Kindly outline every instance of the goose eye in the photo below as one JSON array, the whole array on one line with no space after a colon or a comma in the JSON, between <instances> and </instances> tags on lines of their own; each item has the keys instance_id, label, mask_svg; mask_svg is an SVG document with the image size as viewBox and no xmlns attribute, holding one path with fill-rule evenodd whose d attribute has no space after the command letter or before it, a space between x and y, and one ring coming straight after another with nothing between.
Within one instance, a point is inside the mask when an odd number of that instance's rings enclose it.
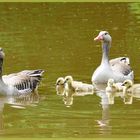
<instances>
[{"instance_id":1,"label":"goose eye","mask_svg":"<svg viewBox=\"0 0 140 140\"><path fill-rule=\"evenodd\" d=\"M105 33L106 36L108 33Z\"/></svg>"}]
</instances>

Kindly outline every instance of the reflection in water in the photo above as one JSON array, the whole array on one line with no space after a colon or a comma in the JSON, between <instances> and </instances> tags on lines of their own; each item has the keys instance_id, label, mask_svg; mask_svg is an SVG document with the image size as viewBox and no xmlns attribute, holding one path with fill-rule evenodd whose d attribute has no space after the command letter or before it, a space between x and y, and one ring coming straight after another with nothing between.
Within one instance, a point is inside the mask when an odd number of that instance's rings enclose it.
<instances>
[{"instance_id":1,"label":"reflection in water","mask_svg":"<svg viewBox=\"0 0 140 140\"><path fill-rule=\"evenodd\" d=\"M25 106L34 104L39 103L39 95L37 90L36 92L34 92L24 96L24 95L12 98L14 97L11 97L10 100L8 100L8 104L20 106Z\"/></svg>"},{"instance_id":2,"label":"reflection in water","mask_svg":"<svg viewBox=\"0 0 140 140\"><path fill-rule=\"evenodd\" d=\"M124 104L132 104L133 98L133 97L138 98L140 98L140 93L136 92L138 93L129 94L125 94L125 96L123 96L123 92L122 91L116 92L118 91L114 92L113 90L113 103L109 101L111 99L107 96L106 91L106 85L96 85L97 88L98 86L98 90L96 90L96 92L92 93L94 92L71 92L73 91L65 92L66 93L62 96L64 104L65 104L67 108L68 107L72 106L74 102L74 98L77 96L81 96L92 95L97 95L99 98L100 96L101 102L100 102L102 110L101 114L101 118L96 120L97 123L99 128L100 134L111 134L112 132L112 124L111 126L110 121L111 117L109 112L110 108L110 104L114 104L115 102L114 103L115 98L120 98Z\"/></svg>"},{"instance_id":3,"label":"reflection in water","mask_svg":"<svg viewBox=\"0 0 140 140\"><path fill-rule=\"evenodd\" d=\"M139 136L139 129L140 123L139 118L140 114L139 101L137 103L133 94L133 105L124 105L123 98L118 97L115 95L114 99L115 101L113 105L107 104L103 104L104 100L107 102L107 97L105 97L104 90L106 86L102 89L103 93L98 93L82 97L81 96L77 97L73 94L69 96L57 96L53 85L58 76L71 74L76 78L82 81L91 82L91 78L92 72L96 69L100 62L101 54L101 46L97 43L93 43L93 37L101 30L108 30L111 34L113 38L112 46L110 55L110 59L121 56L130 57L132 66L135 74L135 82L140 82L140 69L139 65L140 35L140 3L37 3L39 4L31 3L0 3L0 44L5 49L6 55L5 68L4 73L6 74L12 71L18 72L18 71L29 68L33 69L39 67L47 70L43 83L44 85L40 87L39 94L48 99L41 102L37 108L16 109L10 108L5 105L4 116L5 126L7 126L4 136L9 137L62 137L96 137L96 136L100 137L99 133L105 134L109 126L114 128L107 133L111 133L108 137L118 137L131 135L134 136ZM25 99L9 99L9 102L17 102L19 105L22 100L26 104L28 99L24 98ZM66 108L61 98L65 98L65 104L72 104L70 108ZM99 124L95 123L95 120L99 120ZM12 106L17 107L17 105L12 104ZM18 105L23 108L26 106ZM70 132L76 132L76 135ZM101 99L101 106L99 106L100 102ZM127 119L121 119L127 117ZM117 100L120 98L121 101Z\"/></svg>"},{"instance_id":4,"label":"reflection in water","mask_svg":"<svg viewBox=\"0 0 140 140\"><path fill-rule=\"evenodd\" d=\"M105 92L105 90L99 90L96 94L97 96L101 98L101 102L100 102L102 109L102 116L101 120L97 120L97 122L100 128L101 132L102 133L106 133L107 132L108 133L110 131L105 131L110 129L109 122L109 103L108 98Z\"/></svg>"},{"instance_id":5,"label":"reflection in water","mask_svg":"<svg viewBox=\"0 0 140 140\"><path fill-rule=\"evenodd\" d=\"M101 103L100 103L102 107L102 118L99 120L97 120L98 125L100 128L101 133L103 134L110 133L111 128L109 124L109 107L108 98L105 92L106 91L101 89L99 90L99 89L95 91L97 92L93 91L95 92L81 92L79 91L75 92L71 90L66 90L62 97L63 97L63 101L66 106L67 107L71 107L69 106L73 105L74 99L74 97L79 96L79 97L82 96L91 95L95 94L101 98ZM97 85L98 89L100 87L102 87L102 88L106 86L104 85Z\"/></svg>"},{"instance_id":6,"label":"reflection in water","mask_svg":"<svg viewBox=\"0 0 140 140\"><path fill-rule=\"evenodd\" d=\"M58 78L56 82L56 91L57 95L59 95L63 96L63 99L64 103L67 107L72 105L73 103L73 96L83 96L95 93L96 89L94 85L85 83L78 81L74 81L72 76L66 76L65 78L61 77Z\"/></svg>"},{"instance_id":7,"label":"reflection in water","mask_svg":"<svg viewBox=\"0 0 140 140\"><path fill-rule=\"evenodd\" d=\"M29 95L15 96L8 96L4 97L6 96L1 96L0 99L0 130L3 130L4 129L4 125L3 114L4 106L5 104L9 104L10 106L15 108L18 109L25 109L27 105L28 106L37 105L35 104L39 103L39 95L37 91L36 92L28 94Z\"/></svg>"},{"instance_id":8,"label":"reflection in water","mask_svg":"<svg viewBox=\"0 0 140 140\"><path fill-rule=\"evenodd\" d=\"M109 107L108 98L104 91L101 91L95 95L99 96L101 99L101 104L100 102L102 109L102 118L99 120L97 120L98 125L100 128L100 133L102 134L106 134L111 133L111 127L109 123L110 122Z\"/></svg>"},{"instance_id":9,"label":"reflection in water","mask_svg":"<svg viewBox=\"0 0 140 140\"><path fill-rule=\"evenodd\" d=\"M95 93L91 92L78 92L70 91L66 91L63 97L63 101L66 106L69 107L73 104L74 96L81 96L92 95Z\"/></svg>"},{"instance_id":10,"label":"reflection in water","mask_svg":"<svg viewBox=\"0 0 140 140\"><path fill-rule=\"evenodd\" d=\"M126 94L123 99L125 105L126 104L132 104L133 102L133 98L132 94Z\"/></svg>"}]
</instances>

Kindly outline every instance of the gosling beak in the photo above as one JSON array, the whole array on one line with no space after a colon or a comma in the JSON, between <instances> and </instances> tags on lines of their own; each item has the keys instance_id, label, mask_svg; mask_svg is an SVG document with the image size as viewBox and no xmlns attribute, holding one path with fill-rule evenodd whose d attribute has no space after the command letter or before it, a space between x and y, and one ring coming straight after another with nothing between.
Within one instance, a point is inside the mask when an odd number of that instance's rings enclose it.
<instances>
[{"instance_id":1,"label":"gosling beak","mask_svg":"<svg viewBox=\"0 0 140 140\"><path fill-rule=\"evenodd\" d=\"M122 82L121 86L125 86L124 82L123 84Z\"/></svg>"}]
</instances>

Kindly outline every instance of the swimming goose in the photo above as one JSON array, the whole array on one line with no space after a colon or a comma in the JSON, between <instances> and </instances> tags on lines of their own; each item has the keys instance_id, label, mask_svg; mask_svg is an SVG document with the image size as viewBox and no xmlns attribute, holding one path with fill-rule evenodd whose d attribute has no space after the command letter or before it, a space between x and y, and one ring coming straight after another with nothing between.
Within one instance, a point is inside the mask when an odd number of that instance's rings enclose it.
<instances>
[{"instance_id":1,"label":"swimming goose","mask_svg":"<svg viewBox=\"0 0 140 140\"><path fill-rule=\"evenodd\" d=\"M115 84L114 79L109 79L107 85L106 89L105 89L107 97L108 97L109 104L114 104L114 97L119 96L121 95L117 92L119 92L123 91L123 88L122 83L116 83Z\"/></svg>"},{"instance_id":2,"label":"swimming goose","mask_svg":"<svg viewBox=\"0 0 140 140\"><path fill-rule=\"evenodd\" d=\"M123 90L123 88L122 83L115 83L114 79L109 79L107 83L106 91L107 89L107 91L116 92L122 92Z\"/></svg>"},{"instance_id":3,"label":"swimming goose","mask_svg":"<svg viewBox=\"0 0 140 140\"><path fill-rule=\"evenodd\" d=\"M56 89L57 95L64 95L65 91L65 82L63 81L65 81L63 77L59 77L56 81Z\"/></svg>"},{"instance_id":4,"label":"swimming goose","mask_svg":"<svg viewBox=\"0 0 140 140\"><path fill-rule=\"evenodd\" d=\"M3 95L16 95L23 94L35 91L36 90L37 90L39 84L43 73L45 71L41 70L25 70L18 73L14 73L9 75L3 75L2 77L2 69L4 57L5 55L1 47L0 50L0 94Z\"/></svg>"},{"instance_id":5,"label":"swimming goose","mask_svg":"<svg viewBox=\"0 0 140 140\"><path fill-rule=\"evenodd\" d=\"M114 85L114 80L113 79L109 79L107 85L106 89L105 89L107 97L108 97L108 100L109 104L114 104L114 99L115 93L117 90L115 86Z\"/></svg>"},{"instance_id":6,"label":"swimming goose","mask_svg":"<svg viewBox=\"0 0 140 140\"><path fill-rule=\"evenodd\" d=\"M88 84L77 81L74 81L72 76L66 76L65 79L65 84L66 82L68 86L68 90L70 90L72 92L94 92L95 89L93 85L92 84Z\"/></svg>"},{"instance_id":7,"label":"swimming goose","mask_svg":"<svg viewBox=\"0 0 140 140\"><path fill-rule=\"evenodd\" d=\"M133 81L129 80L125 80L122 85L123 87L123 91L124 103L127 104L132 104L133 100L133 96L136 95L138 94L136 93L140 94L140 84L133 84Z\"/></svg>"},{"instance_id":8,"label":"swimming goose","mask_svg":"<svg viewBox=\"0 0 140 140\"><path fill-rule=\"evenodd\" d=\"M123 87L124 85L123 92L124 97L126 94L132 94L134 96L140 95L140 84L133 84L133 81L129 80L125 80L122 85Z\"/></svg>"},{"instance_id":9,"label":"swimming goose","mask_svg":"<svg viewBox=\"0 0 140 140\"><path fill-rule=\"evenodd\" d=\"M94 41L98 40L102 42L102 60L100 65L94 72L92 76L92 82L95 83L107 83L108 79L110 79L110 78L115 80L115 82L122 82L127 79L133 80L134 77L133 72L131 69L129 61L129 58L125 57L122 57L109 61L109 50L111 46L111 37L107 31L101 31L97 37L93 39L96 40Z\"/></svg>"}]
</instances>

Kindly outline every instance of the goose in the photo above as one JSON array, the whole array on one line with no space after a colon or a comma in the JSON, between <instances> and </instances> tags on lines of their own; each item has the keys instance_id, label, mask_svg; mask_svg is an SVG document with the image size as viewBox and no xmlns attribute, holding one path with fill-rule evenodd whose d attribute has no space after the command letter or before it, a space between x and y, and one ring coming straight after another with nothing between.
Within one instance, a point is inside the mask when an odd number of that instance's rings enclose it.
<instances>
[{"instance_id":1,"label":"goose","mask_svg":"<svg viewBox=\"0 0 140 140\"><path fill-rule=\"evenodd\" d=\"M121 95L118 93L123 91L123 88L122 83L116 83L115 84L114 79L109 79L107 83L107 86L105 90L106 94L108 98L109 104L114 104L114 97L119 96Z\"/></svg>"},{"instance_id":2,"label":"goose","mask_svg":"<svg viewBox=\"0 0 140 140\"><path fill-rule=\"evenodd\" d=\"M94 92L95 89L93 85L92 84L88 84L78 81L74 81L72 76L66 76L65 79L65 84L66 82L68 86L68 90L71 92Z\"/></svg>"},{"instance_id":3,"label":"goose","mask_svg":"<svg viewBox=\"0 0 140 140\"><path fill-rule=\"evenodd\" d=\"M140 95L140 84L133 84L133 81L131 80L125 80L122 84L122 86L124 86L123 90L123 94L124 96L130 94L134 96L136 96Z\"/></svg>"},{"instance_id":4,"label":"goose","mask_svg":"<svg viewBox=\"0 0 140 140\"><path fill-rule=\"evenodd\" d=\"M113 79L109 79L107 84L106 91L107 92L112 92L113 93L118 91L118 89L116 85L115 84L114 80Z\"/></svg>"},{"instance_id":5,"label":"goose","mask_svg":"<svg viewBox=\"0 0 140 140\"><path fill-rule=\"evenodd\" d=\"M114 79L109 79L107 83L106 91L113 92L122 92L123 90L123 88L122 83L118 82L119 83L115 83Z\"/></svg>"},{"instance_id":6,"label":"goose","mask_svg":"<svg viewBox=\"0 0 140 140\"><path fill-rule=\"evenodd\" d=\"M36 91L41 80L42 76L42 75L44 72L45 71L40 69L38 70L24 70L20 72L7 75L3 75L2 77L2 72L3 62L5 55L2 48L0 48L0 95L18 95L25 94L27 93Z\"/></svg>"},{"instance_id":7,"label":"goose","mask_svg":"<svg viewBox=\"0 0 140 140\"><path fill-rule=\"evenodd\" d=\"M101 31L97 37L93 39L96 40L94 41L98 40L102 42L102 58L100 66L95 70L92 76L92 83L98 84L102 84L107 83L108 79L110 79L110 78L115 80L115 82L122 82L127 79L133 80L134 76L133 72L130 66L129 59L128 57L120 57L116 59L109 61L109 50L111 46L111 42L112 38L111 37L107 31Z\"/></svg>"},{"instance_id":8,"label":"goose","mask_svg":"<svg viewBox=\"0 0 140 140\"><path fill-rule=\"evenodd\" d=\"M63 77L59 77L56 81L56 89L57 95L64 95L65 91L65 81Z\"/></svg>"},{"instance_id":9,"label":"goose","mask_svg":"<svg viewBox=\"0 0 140 140\"><path fill-rule=\"evenodd\" d=\"M126 104L132 104L133 100L133 96L136 96L137 98L137 95L140 95L140 84L133 84L133 81L131 80L125 80L122 84L123 88L123 92L124 102Z\"/></svg>"}]
</instances>

